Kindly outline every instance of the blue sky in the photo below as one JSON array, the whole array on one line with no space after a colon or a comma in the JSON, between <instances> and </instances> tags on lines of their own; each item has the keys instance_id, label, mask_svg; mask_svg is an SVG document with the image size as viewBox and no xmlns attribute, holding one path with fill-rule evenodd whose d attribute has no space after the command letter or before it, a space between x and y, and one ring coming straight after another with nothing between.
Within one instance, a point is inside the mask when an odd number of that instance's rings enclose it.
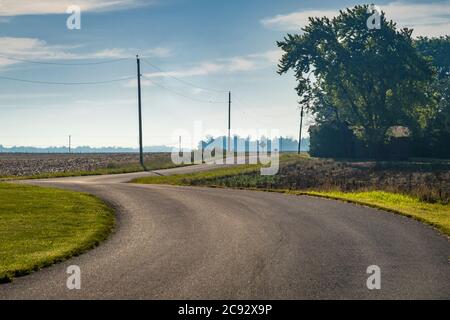
<instances>
[{"instance_id":1,"label":"blue sky","mask_svg":"<svg viewBox=\"0 0 450 320\"><path fill-rule=\"evenodd\" d=\"M276 62L280 55L275 43L288 32L298 32L309 16L335 15L337 10L356 5L354 1L229 0L225 1L201 0L2 0L0 8L0 76L52 82L89 82L136 76L136 63L133 57L138 53L167 73L163 73L146 63L142 63L143 83L144 145L173 144L172 135L176 129L193 130L195 121L202 121L205 129L225 130L227 122L227 93L202 90L175 80L170 75L201 87L233 91L233 127L237 129L278 129L282 135L297 136L298 125L297 97L294 90L295 81L292 75L280 76L276 74ZM109 146L135 146L137 142L137 115L136 80L129 80L108 84L73 86L31 84L0 79L0 144L7 145L47 146L67 144L67 135L72 134L74 145ZM416 35L436 36L450 34L450 1L376 2L387 15L403 26L413 27ZM81 30L70 30L66 28L67 8L71 5L81 6ZM66 66L28 63L9 59L5 57L49 63L78 63L108 61L112 59L129 58L112 63L82 66Z\"/></svg>"}]
</instances>

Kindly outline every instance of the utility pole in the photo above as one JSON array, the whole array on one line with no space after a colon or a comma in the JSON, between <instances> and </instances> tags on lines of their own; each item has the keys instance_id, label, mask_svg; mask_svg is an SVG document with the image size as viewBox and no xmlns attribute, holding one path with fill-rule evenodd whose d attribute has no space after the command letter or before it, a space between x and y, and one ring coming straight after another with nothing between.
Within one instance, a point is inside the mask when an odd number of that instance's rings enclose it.
<instances>
[{"instance_id":1,"label":"utility pole","mask_svg":"<svg viewBox=\"0 0 450 320\"><path fill-rule=\"evenodd\" d=\"M205 143L202 139L201 144L201 156L202 164L204 164L205 163L204 156Z\"/></svg>"},{"instance_id":2,"label":"utility pole","mask_svg":"<svg viewBox=\"0 0 450 320\"><path fill-rule=\"evenodd\" d=\"M182 138L183 137L179 136L179 150L180 156L182 153Z\"/></svg>"},{"instance_id":3,"label":"utility pole","mask_svg":"<svg viewBox=\"0 0 450 320\"><path fill-rule=\"evenodd\" d=\"M281 136L279 140L280 141L279 152L282 153L283 151L283 137Z\"/></svg>"},{"instance_id":4,"label":"utility pole","mask_svg":"<svg viewBox=\"0 0 450 320\"><path fill-rule=\"evenodd\" d=\"M302 104L300 115L300 125L299 134L298 151L298 155L300 155L301 151L301 146L302 132L302 128L304 112L304 107Z\"/></svg>"},{"instance_id":5,"label":"utility pole","mask_svg":"<svg viewBox=\"0 0 450 320\"><path fill-rule=\"evenodd\" d=\"M69 155L71 152L71 135L69 135Z\"/></svg>"},{"instance_id":6,"label":"utility pole","mask_svg":"<svg viewBox=\"0 0 450 320\"><path fill-rule=\"evenodd\" d=\"M147 170L144 163L143 148L142 127L142 111L141 102L142 104L141 95L141 81L140 62L139 55L136 55L137 63L137 70L138 90L138 107L139 127L139 141L140 159L140 163L144 170L147 171Z\"/></svg>"},{"instance_id":7,"label":"utility pole","mask_svg":"<svg viewBox=\"0 0 450 320\"><path fill-rule=\"evenodd\" d=\"M228 112L228 152L231 152L231 91L229 91L229 95Z\"/></svg>"}]
</instances>

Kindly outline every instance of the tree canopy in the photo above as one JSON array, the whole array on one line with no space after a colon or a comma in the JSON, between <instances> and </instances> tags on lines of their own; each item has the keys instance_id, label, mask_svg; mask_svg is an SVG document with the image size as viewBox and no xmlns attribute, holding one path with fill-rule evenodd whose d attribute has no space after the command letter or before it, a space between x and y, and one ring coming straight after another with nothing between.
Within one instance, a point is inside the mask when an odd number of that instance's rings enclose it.
<instances>
[{"instance_id":1,"label":"tree canopy","mask_svg":"<svg viewBox=\"0 0 450 320\"><path fill-rule=\"evenodd\" d=\"M380 17L381 24L379 29L368 29L367 21L371 14L368 5L359 5L342 11L334 18L321 17L317 18L309 17L309 24L303 28L301 34L289 34L277 45L284 51L279 66L279 73L283 74L293 70L298 81L297 90L301 103L315 116L316 124L321 125L333 123L339 132L342 127L343 135L348 137L346 130L350 129L354 135L370 152L373 157L379 155L388 141L391 128L401 126L408 128L412 136L420 136L431 124L441 110L439 106L443 99L442 87L448 86L449 64L448 38L430 40L424 37L416 41L412 37L413 30L406 28L398 29L395 22L386 20L384 13ZM440 88L435 81L437 76L441 77ZM442 43L448 45L444 50Z\"/></svg>"},{"instance_id":2,"label":"tree canopy","mask_svg":"<svg viewBox=\"0 0 450 320\"><path fill-rule=\"evenodd\" d=\"M428 149L427 154L434 156L445 157L450 158L450 36L444 36L446 37L430 38L422 37L415 41L415 45L418 51L424 56L432 60L435 71L435 76L431 85L431 89L437 97L437 104L435 112L428 127L423 132L421 136L422 143L422 149Z\"/></svg>"}]
</instances>

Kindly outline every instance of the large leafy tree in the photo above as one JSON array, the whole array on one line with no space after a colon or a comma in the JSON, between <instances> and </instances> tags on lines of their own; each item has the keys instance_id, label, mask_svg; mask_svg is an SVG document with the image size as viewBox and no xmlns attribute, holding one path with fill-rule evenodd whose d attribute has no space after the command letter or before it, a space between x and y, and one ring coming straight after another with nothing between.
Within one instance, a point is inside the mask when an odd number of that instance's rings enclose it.
<instances>
[{"instance_id":1,"label":"large leafy tree","mask_svg":"<svg viewBox=\"0 0 450 320\"><path fill-rule=\"evenodd\" d=\"M421 137L423 142L422 145L431 147L431 150L427 150L430 155L442 157L450 157L450 36L434 38L421 37L415 41L415 45L418 51L425 57L432 60L433 66L435 70L435 76L431 85L431 90L433 90L438 102L434 115L428 127L423 132Z\"/></svg>"},{"instance_id":2,"label":"large leafy tree","mask_svg":"<svg viewBox=\"0 0 450 320\"><path fill-rule=\"evenodd\" d=\"M413 44L412 29L398 29L393 21L387 21L383 14L381 18L381 29L371 29L366 26L369 16L367 4L339 12L338 16L331 19L326 17L309 19L309 24L303 28L301 34L289 34L277 44L284 52L279 65L279 73L283 74L293 70L298 81L297 92L306 108L315 115L317 122L336 121L352 129L356 136L364 142L374 157L378 155L387 138L387 131L394 126L406 126L412 131L417 131L427 125L436 104L428 86L434 72L430 60L418 53Z\"/></svg>"}]
</instances>

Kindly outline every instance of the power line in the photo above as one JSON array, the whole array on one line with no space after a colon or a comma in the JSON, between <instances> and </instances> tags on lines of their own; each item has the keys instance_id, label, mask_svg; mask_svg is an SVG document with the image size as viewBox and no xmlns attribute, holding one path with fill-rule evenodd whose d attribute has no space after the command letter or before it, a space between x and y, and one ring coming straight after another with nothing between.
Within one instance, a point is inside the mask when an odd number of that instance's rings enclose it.
<instances>
[{"instance_id":1,"label":"power line","mask_svg":"<svg viewBox=\"0 0 450 320\"><path fill-rule=\"evenodd\" d=\"M226 93L229 91L227 90L220 90L209 88L204 87L196 85L188 81L181 79L170 74L165 71L159 67L150 62L146 59L142 59L142 61L143 61L152 67L161 72L165 75L164 76L171 78L191 87L203 90L213 92Z\"/></svg>"},{"instance_id":2,"label":"power line","mask_svg":"<svg viewBox=\"0 0 450 320\"><path fill-rule=\"evenodd\" d=\"M4 59L22 62L36 64L48 65L69 66L83 66L96 65L113 63L121 61L127 60L130 58L121 58L103 61L92 62L80 63L62 63L45 61L41 61L31 60L19 58L11 57L6 55L0 54L0 58L4 58Z\"/></svg>"},{"instance_id":3,"label":"power line","mask_svg":"<svg viewBox=\"0 0 450 320\"><path fill-rule=\"evenodd\" d=\"M5 80L21 82L30 83L40 84L55 85L84 85L103 84L117 82L124 81L132 79L134 79L134 77L128 77L116 79L106 80L102 81L82 82L54 82L48 81L32 80L22 79L4 76L0 76L0 79L4 79Z\"/></svg>"},{"instance_id":4,"label":"power line","mask_svg":"<svg viewBox=\"0 0 450 320\"><path fill-rule=\"evenodd\" d=\"M172 89L162 85L143 75L142 74L142 78L144 78L149 81L153 84L160 88L161 88L170 92L177 95L196 102L210 104L223 104L226 102L221 101L217 101L205 100L194 98L190 96L188 96Z\"/></svg>"},{"instance_id":5,"label":"power line","mask_svg":"<svg viewBox=\"0 0 450 320\"><path fill-rule=\"evenodd\" d=\"M245 111L238 108L237 107L237 111L249 116L252 117L252 120L257 122L265 127L270 127L271 125L266 124L268 123L263 123L263 122L257 119L252 115L249 114ZM242 99L241 99L235 95L234 94L234 98L235 102L236 100L238 101L238 105L245 106L243 107L248 107L248 105L244 103L243 103Z\"/></svg>"}]
</instances>

